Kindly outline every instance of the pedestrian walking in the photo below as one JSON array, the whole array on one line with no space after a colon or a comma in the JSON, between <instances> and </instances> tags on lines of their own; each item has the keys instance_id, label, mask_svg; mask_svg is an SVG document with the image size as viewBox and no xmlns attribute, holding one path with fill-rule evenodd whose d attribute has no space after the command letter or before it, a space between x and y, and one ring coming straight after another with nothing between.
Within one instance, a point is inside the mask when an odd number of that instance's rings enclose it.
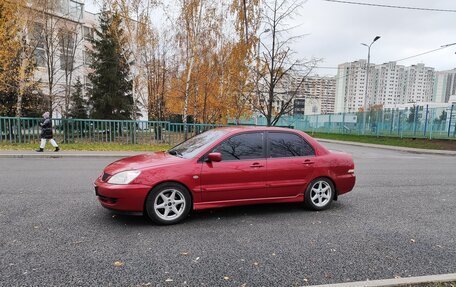
<instances>
[{"instance_id":1,"label":"pedestrian walking","mask_svg":"<svg viewBox=\"0 0 456 287\"><path fill-rule=\"evenodd\" d=\"M39 152L43 152L46 144L46 140L49 140L51 144L55 149L54 152L58 152L60 149L58 145L54 139L53 138L52 126L52 122L50 118L50 114L49 112L45 112L42 116L43 116L43 118L40 123L42 130L40 135L41 139L40 146L38 150L35 151Z\"/></svg>"}]
</instances>

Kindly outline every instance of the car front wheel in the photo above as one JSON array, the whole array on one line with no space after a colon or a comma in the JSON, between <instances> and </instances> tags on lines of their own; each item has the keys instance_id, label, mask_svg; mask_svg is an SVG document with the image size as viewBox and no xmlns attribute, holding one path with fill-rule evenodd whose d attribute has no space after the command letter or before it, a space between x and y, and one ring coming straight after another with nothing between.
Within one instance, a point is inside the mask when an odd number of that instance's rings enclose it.
<instances>
[{"instance_id":1,"label":"car front wheel","mask_svg":"<svg viewBox=\"0 0 456 287\"><path fill-rule=\"evenodd\" d=\"M325 178L318 178L309 183L308 187L304 196L304 203L307 208L314 210L323 210L329 208L333 199L335 190L333 183L329 179Z\"/></svg>"},{"instance_id":2,"label":"car front wheel","mask_svg":"<svg viewBox=\"0 0 456 287\"><path fill-rule=\"evenodd\" d=\"M191 208L191 198L189 193L186 188L179 184L175 183L165 183L159 185L152 190L146 201L146 212L149 218L155 223L165 225L177 223L186 218Z\"/></svg>"}]
</instances>

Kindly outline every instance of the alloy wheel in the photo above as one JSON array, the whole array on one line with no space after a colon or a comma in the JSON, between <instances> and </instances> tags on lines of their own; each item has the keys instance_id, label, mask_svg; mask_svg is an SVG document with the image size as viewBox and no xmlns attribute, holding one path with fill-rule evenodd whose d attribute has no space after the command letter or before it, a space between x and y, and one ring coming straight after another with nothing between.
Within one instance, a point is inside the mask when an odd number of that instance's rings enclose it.
<instances>
[{"instance_id":1,"label":"alloy wheel","mask_svg":"<svg viewBox=\"0 0 456 287\"><path fill-rule=\"evenodd\" d=\"M321 207L319 208L326 206L331 200L332 194L332 190L330 185L325 181L319 181L315 182L311 189L310 196L312 203L317 207Z\"/></svg>"},{"instance_id":2,"label":"alloy wheel","mask_svg":"<svg viewBox=\"0 0 456 287\"><path fill-rule=\"evenodd\" d=\"M178 218L184 213L186 204L184 196L179 190L173 189L165 189L158 194L155 199L154 204L154 210L156 215L161 219L166 221L170 221Z\"/></svg>"}]
</instances>

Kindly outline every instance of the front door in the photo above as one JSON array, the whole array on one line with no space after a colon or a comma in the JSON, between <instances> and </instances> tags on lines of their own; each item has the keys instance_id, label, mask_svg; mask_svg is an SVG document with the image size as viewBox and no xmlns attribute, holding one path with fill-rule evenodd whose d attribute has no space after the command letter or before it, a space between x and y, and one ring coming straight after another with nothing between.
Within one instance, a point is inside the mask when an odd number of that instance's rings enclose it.
<instances>
[{"instance_id":1,"label":"front door","mask_svg":"<svg viewBox=\"0 0 456 287\"><path fill-rule=\"evenodd\" d=\"M214 148L211 152L219 152L222 156L222 161L218 162L203 162L201 176L202 198L204 202L223 201L260 198L267 197L266 181L267 169L265 156L264 137L264 132L247 132L230 137Z\"/></svg>"}]
</instances>

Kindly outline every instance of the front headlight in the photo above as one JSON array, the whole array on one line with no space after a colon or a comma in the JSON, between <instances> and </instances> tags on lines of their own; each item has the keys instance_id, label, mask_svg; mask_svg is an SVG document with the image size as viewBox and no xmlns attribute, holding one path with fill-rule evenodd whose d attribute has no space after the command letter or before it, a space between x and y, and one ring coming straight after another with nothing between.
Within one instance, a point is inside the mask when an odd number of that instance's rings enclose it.
<instances>
[{"instance_id":1,"label":"front headlight","mask_svg":"<svg viewBox=\"0 0 456 287\"><path fill-rule=\"evenodd\" d=\"M139 176L140 172L140 171L135 170L132 170L128 171L120 172L112 176L108 181L108 183L113 184L128 184L134 180L135 178Z\"/></svg>"}]
</instances>

